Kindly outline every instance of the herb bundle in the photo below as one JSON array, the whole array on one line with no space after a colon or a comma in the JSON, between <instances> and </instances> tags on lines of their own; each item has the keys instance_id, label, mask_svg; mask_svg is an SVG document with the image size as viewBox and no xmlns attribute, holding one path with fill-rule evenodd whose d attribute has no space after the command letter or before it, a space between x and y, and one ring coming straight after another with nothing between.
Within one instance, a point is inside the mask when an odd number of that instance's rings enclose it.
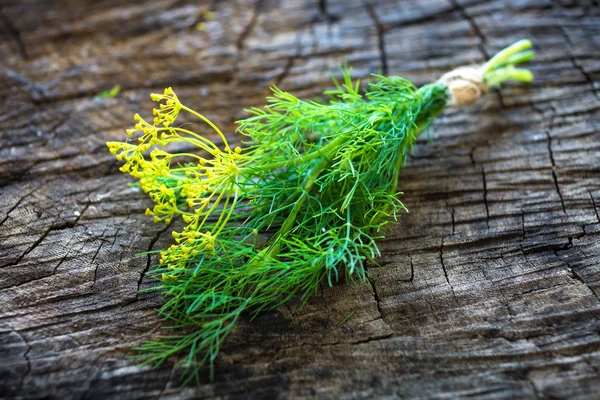
<instances>
[{"instance_id":1,"label":"herb bundle","mask_svg":"<svg viewBox=\"0 0 600 400\"><path fill-rule=\"evenodd\" d=\"M377 76L363 95L358 82L352 83L349 69L343 69L341 83L334 79L335 89L324 92L330 102L303 101L275 87L266 107L248 109L249 117L239 122L238 132L245 137L245 148L231 148L225 135L205 117L181 103L170 87L161 94L152 94L152 99L161 104L153 110L154 120L149 122L136 114L137 125L126 133L137 136L135 142L107 142L112 155L125 162L121 169L139 180L140 187L156 204L145 212L157 222L169 223L179 215L187 225L179 232L173 232L174 245L160 252L160 266L152 272L162 283L153 289L164 292L165 303L160 311L173 327L183 328L188 333L162 337L144 344L142 356L149 362L160 364L172 355L183 354L179 364L186 366L188 378L198 378L200 368L207 363L213 376L213 366L221 345L244 312L250 315L272 309L298 295L305 301L323 281L330 285L342 278L363 281L368 279L365 263L379 256L376 240L382 237L382 229L405 208L398 198L397 183L399 174L416 139L447 106L462 106L473 102L490 87L496 87L506 80L531 81L532 73L514 65L533 59L531 43L524 39L504 49L483 66L460 68L419 89L404 78ZM203 136L174 122L182 111L193 115L217 133L223 143L214 143ZM193 144L198 153L174 153L166 150L174 144ZM259 238L265 231L270 235L266 241Z\"/></svg>"}]
</instances>

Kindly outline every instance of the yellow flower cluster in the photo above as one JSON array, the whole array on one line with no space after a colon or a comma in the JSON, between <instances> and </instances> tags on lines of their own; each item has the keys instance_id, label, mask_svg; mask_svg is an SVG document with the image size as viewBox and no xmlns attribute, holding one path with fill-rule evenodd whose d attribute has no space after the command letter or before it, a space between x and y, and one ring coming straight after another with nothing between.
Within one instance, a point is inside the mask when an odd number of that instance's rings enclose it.
<instances>
[{"instance_id":1,"label":"yellow flower cluster","mask_svg":"<svg viewBox=\"0 0 600 400\"><path fill-rule=\"evenodd\" d=\"M153 110L154 120L150 123L135 113L135 128L126 130L129 136L137 135L137 144L125 142L107 142L110 152L120 161L126 161L120 170L138 179L141 189L149 195L155 204L153 208L146 210L146 215L153 217L155 222L165 221L168 225L176 215L180 215L187 225L182 232L172 232L177 243L161 253L161 265L166 266L169 272L163 275L163 280L171 279L187 267L191 260L196 259L207 253L213 253L217 245L218 234L230 218L237 199L237 184L240 173L239 163L243 161L241 148L231 149L221 131L203 116L183 105L171 88L166 88L163 94L152 94L151 99L161 104ZM192 131L173 125L182 110L196 116L216 131L224 142L224 150L220 149L215 143ZM206 158L193 153L169 153L165 148L172 143L186 143L194 145L210 157ZM218 215L218 222L207 224L209 215ZM210 229L203 231L205 224Z\"/></svg>"},{"instance_id":2,"label":"yellow flower cluster","mask_svg":"<svg viewBox=\"0 0 600 400\"><path fill-rule=\"evenodd\" d=\"M152 100L158 102L164 101L164 104L160 104L158 109L153 109L154 120L154 124L157 125L161 124L165 127L169 127L176 119L182 107L181 103L172 88L166 88L162 95L153 93L151 96Z\"/></svg>"}]
</instances>

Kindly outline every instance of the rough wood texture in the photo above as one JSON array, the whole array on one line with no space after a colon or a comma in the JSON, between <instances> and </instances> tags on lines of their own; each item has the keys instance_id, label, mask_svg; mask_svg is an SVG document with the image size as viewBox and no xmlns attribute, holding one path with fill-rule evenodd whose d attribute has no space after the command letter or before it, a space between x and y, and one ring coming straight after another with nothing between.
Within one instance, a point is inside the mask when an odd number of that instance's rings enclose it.
<instances>
[{"instance_id":1,"label":"rough wood texture","mask_svg":"<svg viewBox=\"0 0 600 400\"><path fill-rule=\"evenodd\" d=\"M261 398L318 396L324 398L598 398L600 378L600 8L597 1L492 1L434 0L406 1L290 0L189 2L176 0L159 2L2 0L0 12L0 397L7 398ZM169 231L142 214L150 203L144 194L127 186L130 178L120 173L104 142L123 138L135 112L148 113L152 107L148 93L173 85L180 97L232 133L243 107L261 105L272 83L309 98L329 86L328 70L347 57L357 78L376 72L403 75L418 84L427 83L455 66L480 62L511 42L526 37L534 41L538 58L531 66L537 78L530 87L505 87L471 109L446 112L431 129L432 145L422 138L399 182L410 210L382 244L384 269L372 269L372 284L325 287L304 309L293 303L241 326L222 351L214 382L180 389L172 367L142 368L126 358L140 341L158 332L162 322L152 309L161 303L159 296L136 294L153 283L143 275L157 261L135 253L169 246ZM117 98L101 100L94 95L118 83L124 88ZM207 10L214 10L216 19L197 29Z\"/></svg>"}]
</instances>

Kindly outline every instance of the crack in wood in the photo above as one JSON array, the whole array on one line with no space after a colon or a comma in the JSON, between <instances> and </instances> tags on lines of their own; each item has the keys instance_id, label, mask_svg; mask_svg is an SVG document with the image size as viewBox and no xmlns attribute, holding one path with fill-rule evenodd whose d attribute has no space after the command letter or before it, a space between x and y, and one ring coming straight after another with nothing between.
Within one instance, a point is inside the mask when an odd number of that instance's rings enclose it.
<instances>
[{"instance_id":1,"label":"crack in wood","mask_svg":"<svg viewBox=\"0 0 600 400\"><path fill-rule=\"evenodd\" d=\"M471 162L471 164L474 168L476 166L476 162L474 156L475 151L477 147L476 146L472 146L470 151L469 154L469 158Z\"/></svg>"},{"instance_id":2,"label":"crack in wood","mask_svg":"<svg viewBox=\"0 0 600 400\"><path fill-rule=\"evenodd\" d=\"M525 220L525 213L523 209L521 209L521 222L522 236L521 240L524 241L526 237Z\"/></svg>"},{"instance_id":3,"label":"crack in wood","mask_svg":"<svg viewBox=\"0 0 600 400\"><path fill-rule=\"evenodd\" d=\"M327 8L327 0L318 0L318 6L320 11L322 15L328 15Z\"/></svg>"},{"instance_id":4,"label":"crack in wood","mask_svg":"<svg viewBox=\"0 0 600 400\"><path fill-rule=\"evenodd\" d=\"M487 43L487 39L476 22L474 18L468 13L467 9L463 6L456 0L449 0L452 5L469 24L472 30L475 35L479 40L478 48L483 56L486 60L490 58L490 53L489 55L484 45Z\"/></svg>"},{"instance_id":5,"label":"crack in wood","mask_svg":"<svg viewBox=\"0 0 600 400\"><path fill-rule=\"evenodd\" d=\"M452 292L454 298L456 298L456 296L453 285L451 284L447 271L444 260L444 236L443 238L442 236L441 241L439 248L439 258L443 272L445 279L446 282L450 288Z\"/></svg>"},{"instance_id":6,"label":"crack in wood","mask_svg":"<svg viewBox=\"0 0 600 400\"><path fill-rule=\"evenodd\" d=\"M488 201L488 196L487 183L485 171L484 167L482 166L481 170L483 186L483 199L485 207L486 215L486 225L489 230L490 227L489 223L490 215Z\"/></svg>"},{"instance_id":7,"label":"crack in wood","mask_svg":"<svg viewBox=\"0 0 600 400\"><path fill-rule=\"evenodd\" d=\"M13 285L8 286L7 288L11 288L12 289L20 287L26 284L44 279L55 275L58 269L64 262L70 253L69 249L65 254L59 261L53 269L52 273L26 280ZM75 236L72 236L69 240L65 246L67 249L69 245Z\"/></svg>"},{"instance_id":8,"label":"crack in wood","mask_svg":"<svg viewBox=\"0 0 600 400\"><path fill-rule=\"evenodd\" d=\"M50 227L46 229L38 239L29 247L14 261L6 264L0 267L0 268L4 268L16 265L18 265L22 259L40 244L54 228L51 225Z\"/></svg>"},{"instance_id":9,"label":"crack in wood","mask_svg":"<svg viewBox=\"0 0 600 400\"><path fill-rule=\"evenodd\" d=\"M335 15L331 14L328 9L328 1L326 0L318 0L318 2L319 18L331 23L337 22L340 18Z\"/></svg>"},{"instance_id":10,"label":"crack in wood","mask_svg":"<svg viewBox=\"0 0 600 400\"><path fill-rule=\"evenodd\" d=\"M253 31L258 20L259 15L261 11L263 2L265 0L256 0L254 4L251 16L249 21L243 29L241 33L238 37L235 43L237 57L236 58L233 69L234 77L239 70L239 65L242 60L244 51L246 46L246 41Z\"/></svg>"},{"instance_id":11,"label":"crack in wood","mask_svg":"<svg viewBox=\"0 0 600 400\"><path fill-rule=\"evenodd\" d=\"M23 358L24 358L26 362L27 368L25 373L21 379L20 386L22 389L25 385L25 381L27 377L31 373L32 369L31 360L29 356L30 350L31 352L31 347L28 341L24 335L16 329L12 329L21 339L25 345L26 346L26 350L23 354Z\"/></svg>"},{"instance_id":12,"label":"crack in wood","mask_svg":"<svg viewBox=\"0 0 600 400\"><path fill-rule=\"evenodd\" d=\"M589 190L588 193L590 197L592 204L598 223L600 223L600 217L597 206L596 205L594 198L591 192Z\"/></svg>"},{"instance_id":13,"label":"crack in wood","mask_svg":"<svg viewBox=\"0 0 600 400\"><path fill-rule=\"evenodd\" d=\"M158 394L154 399L155 400L160 400L167 389L167 388L169 384L173 378L174 372L176 368L175 364L170 367L170 371L168 376L163 387Z\"/></svg>"},{"instance_id":14,"label":"crack in wood","mask_svg":"<svg viewBox=\"0 0 600 400\"><path fill-rule=\"evenodd\" d=\"M414 279L414 267L412 255L408 254L410 266L410 270L411 270L409 279L407 280L402 280L403 282L412 283Z\"/></svg>"},{"instance_id":15,"label":"crack in wood","mask_svg":"<svg viewBox=\"0 0 600 400\"><path fill-rule=\"evenodd\" d=\"M315 343L301 342L295 345L291 346L282 346L278 348L273 357L270 361L275 361L283 351L296 350L301 350L304 348L309 347L318 349L323 348L333 347L350 346L368 344L373 342L377 342L384 341L388 339L393 339L393 334L380 334L382 335L377 335L363 339L361 339L354 341L338 341L323 343Z\"/></svg>"},{"instance_id":16,"label":"crack in wood","mask_svg":"<svg viewBox=\"0 0 600 400\"><path fill-rule=\"evenodd\" d=\"M108 229L106 226L104 230L100 236L95 238L95 239L99 239L101 243L100 244L96 250L92 258L91 263L94 263L95 260L100 251L104 245L105 243L110 242L104 239L104 235ZM97 275L100 264L96 264L94 271L93 282L90 288L90 291L93 291L95 285L97 281ZM120 227L116 230L115 234L111 247L113 247L115 242L116 242L118 235L119 232L121 228Z\"/></svg>"},{"instance_id":17,"label":"crack in wood","mask_svg":"<svg viewBox=\"0 0 600 400\"><path fill-rule=\"evenodd\" d=\"M551 163L551 172L554 184L555 190L558 194L562 209L564 214L567 215L565 202L559 185L557 173L556 174L557 167L552 146L552 137L550 131L554 126L554 122L557 115L556 109L552 106L550 107L551 113L550 119L548 123L544 123L545 127L544 132L546 136L547 148L549 154L549 158ZM531 106L533 110L545 119L545 115L543 111L539 107L532 103Z\"/></svg>"},{"instance_id":18,"label":"crack in wood","mask_svg":"<svg viewBox=\"0 0 600 400\"><path fill-rule=\"evenodd\" d=\"M566 48L567 55L574 68L578 70L582 75L587 83L591 86L592 92L597 98L600 98L600 94L598 90L595 85L595 82L592 78L583 67L577 62L577 58L573 54L569 47L576 47L564 27L560 26L558 29L561 35L565 40L568 45L567 50Z\"/></svg>"},{"instance_id":19,"label":"crack in wood","mask_svg":"<svg viewBox=\"0 0 600 400\"><path fill-rule=\"evenodd\" d=\"M151 266L152 258L152 254L150 253L153 249L153 247L159 239L163 233L167 231L171 227L171 222L162 229L157 232L155 236L151 240L147 251L147 261L145 267L142 271L138 280L137 284L136 297L136 301L139 296L140 287L142 283L143 279L149 270Z\"/></svg>"},{"instance_id":20,"label":"crack in wood","mask_svg":"<svg viewBox=\"0 0 600 400\"><path fill-rule=\"evenodd\" d=\"M374 278L369 276L368 281L372 289L374 300L375 300L377 309L380 315L380 318L385 322L383 318L383 310L382 310L380 302L381 300L376 289Z\"/></svg>"},{"instance_id":21,"label":"crack in wood","mask_svg":"<svg viewBox=\"0 0 600 400\"><path fill-rule=\"evenodd\" d=\"M277 76L274 82L274 86L279 86L284 79L288 76L294 66L296 59L300 57L302 48L301 45L301 31L299 30L296 35L295 42L295 48L294 53L290 58L289 56L287 60L282 73Z\"/></svg>"},{"instance_id":22,"label":"crack in wood","mask_svg":"<svg viewBox=\"0 0 600 400\"><path fill-rule=\"evenodd\" d=\"M6 268L6 267L18 265L24 257L32 251L53 231L63 230L75 227L83 214L88 208L90 204L86 204L85 208L82 211L73 221L54 221L31 246L26 249L15 261L0 266L0 268Z\"/></svg>"},{"instance_id":23,"label":"crack in wood","mask_svg":"<svg viewBox=\"0 0 600 400\"><path fill-rule=\"evenodd\" d=\"M560 188L556 171L557 168L556 165L552 148L552 138L549 132L545 131L547 139L547 146L551 163L551 169L554 185L557 193L559 197L562 208L564 214L567 215L565 203Z\"/></svg>"},{"instance_id":24,"label":"crack in wood","mask_svg":"<svg viewBox=\"0 0 600 400\"><path fill-rule=\"evenodd\" d=\"M8 219L10 215L16 208L20 206L20 205L24 199L30 196L37 190L42 186L40 185L38 186L19 198L17 202L8 210L7 211L5 216L0 222L0 226L2 226Z\"/></svg>"},{"instance_id":25,"label":"crack in wood","mask_svg":"<svg viewBox=\"0 0 600 400\"><path fill-rule=\"evenodd\" d=\"M5 26L8 33L14 41L16 45L18 52L23 60L28 60L29 58L26 48L22 40L20 32L15 27L9 18L5 14L1 7L0 10L0 20Z\"/></svg>"},{"instance_id":26,"label":"crack in wood","mask_svg":"<svg viewBox=\"0 0 600 400\"><path fill-rule=\"evenodd\" d=\"M375 26L377 34L377 41L380 58L381 72L382 75L388 75L388 59L385 46L385 31L384 27L380 21L375 10L373 5L369 3L365 3L366 9Z\"/></svg>"},{"instance_id":27,"label":"crack in wood","mask_svg":"<svg viewBox=\"0 0 600 400\"><path fill-rule=\"evenodd\" d=\"M596 298L600 303L600 296L596 294L596 293L578 272L574 270L574 269L569 261L562 258L559 253L560 252L569 250L573 248L573 243L574 237L570 236L566 245L553 248L553 251L557 259L566 266L568 271L571 278L586 286L589 290ZM577 238L578 239L586 235L585 233Z\"/></svg>"},{"instance_id":28,"label":"crack in wood","mask_svg":"<svg viewBox=\"0 0 600 400\"><path fill-rule=\"evenodd\" d=\"M57 264L54 269L52 273L52 275L55 275L58 269L64 262L66 260L70 253L70 250L65 253L65 254Z\"/></svg>"}]
</instances>

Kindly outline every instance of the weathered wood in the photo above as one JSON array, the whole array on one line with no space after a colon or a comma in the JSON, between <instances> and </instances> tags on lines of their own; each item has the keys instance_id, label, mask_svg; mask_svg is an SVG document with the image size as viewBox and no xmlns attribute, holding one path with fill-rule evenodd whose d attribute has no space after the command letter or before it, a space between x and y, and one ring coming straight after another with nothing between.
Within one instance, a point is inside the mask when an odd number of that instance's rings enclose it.
<instances>
[{"instance_id":1,"label":"weathered wood","mask_svg":"<svg viewBox=\"0 0 600 400\"><path fill-rule=\"evenodd\" d=\"M0 5L0 383L0 398L272 398L276 397L369 398L597 398L600 391L600 9L597 2L420 0L415 2L342 0L159 2L4 0ZM328 72L346 57L357 78L377 72L402 75L422 85L458 65L481 62L504 46L526 36L534 41L538 58L531 66L537 77L531 87L505 87L469 110L447 111L431 129L432 145L420 140L399 182L409 211L383 242L382 269L373 268L371 285L325 287L304 309L293 303L241 325L222 351L214 382L180 389L170 364L157 369L139 367L127 357L135 345L159 331L162 322L152 309L160 304L160 296L136 293L153 283L143 275L157 261L135 253L170 245L168 230L142 215L150 200L131 187L103 143L122 138L134 112L146 113L152 108L148 93L173 85L180 97L232 133L244 107L261 105L273 83L308 98L330 86ZM117 98L100 100L94 95L119 83L123 89ZM216 19L197 29L207 10L214 10Z\"/></svg>"}]
</instances>

